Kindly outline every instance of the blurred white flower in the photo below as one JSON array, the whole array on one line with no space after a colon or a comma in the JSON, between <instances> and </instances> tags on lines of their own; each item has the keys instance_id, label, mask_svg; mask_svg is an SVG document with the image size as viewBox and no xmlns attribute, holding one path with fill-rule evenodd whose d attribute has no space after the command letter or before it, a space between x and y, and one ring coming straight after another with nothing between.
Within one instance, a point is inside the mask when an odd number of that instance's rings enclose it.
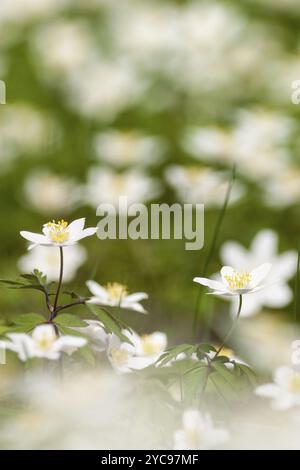
<instances>
[{"instance_id":1,"label":"blurred white flower","mask_svg":"<svg viewBox=\"0 0 300 470\"><path fill-rule=\"evenodd\" d=\"M278 255L278 236L273 230L262 230L257 234L253 240L249 250L246 249L237 242L231 241L224 243L221 250L221 258L224 263L232 266L238 270L240 266L244 266L246 270L250 271L256 266L268 262L272 263L272 268L266 280L268 285L268 288L245 298L243 304L242 316L249 316L260 312L263 306L274 308L281 308L288 304L292 299L293 294L287 283L292 277L296 271L297 259L297 253L293 251L288 251ZM236 301L232 299L232 314L236 311L237 305Z\"/></svg>"},{"instance_id":2,"label":"blurred white flower","mask_svg":"<svg viewBox=\"0 0 300 470\"><path fill-rule=\"evenodd\" d=\"M277 172L272 178L264 180L264 181L261 187L264 193L264 200L267 205L274 208L284 208L299 202L300 200L300 169L290 167Z\"/></svg>"},{"instance_id":3,"label":"blurred white flower","mask_svg":"<svg viewBox=\"0 0 300 470\"><path fill-rule=\"evenodd\" d=\"M141 292L130 294L128 292L126 286L120 284L115 282L113 283L109 283L104 287L94 281L90 280L86 284L93 296L89 301L89 303L100 305L105 305L113 307L118 307L122 308L136 311L142 313L146 313L146 311L140 302L141 301L148 298L148 294Z\"/></svg>"},{"instance_id":4,"label":"blurred white flower","mask_svg":"<svg viewBox=\"0 0 300 470\"><path fill-rule=\"evenodd\" d=\"M93 117L103 121L109 120L113 120L119 113L135 103L141 96L145 89L145 84L139 76L133 66L123 61L115 60L111 62L102 60L97 62L93 62L87 66L80 69L74 74L69 76L65 84L65 92L71 107L81 114L86 117Z\"/></svg>"},{"instance_id":5,"label":"blurred white flower","mask_svg":"<svg viewBox=\"0 0 300 470\"><path fill-rule=\"evenodd\" d=\"M95 137L94 146L96 154L100 161L104 161L118 167L130 165L139 165L156 163L160 161L164 152L164 144L160 138L152 136L145 135L138 131L120 131L112 129L100 133Z\"/></svg>"},{"instance_id":6,"label":"blurred white flower","mask_svg":"<svg viewBox=\"0 0 300 470\"><path fill-rule=\"evenodd\" d=\"M212 294L224 296L243 296L246 294L252 294L261 290L265 287L262 283L266 278L270 271L272 266L270 263L265 263L250 271L245 270L237 270L229 266L225 266L220 270L221 277L220 281L199 277L194 278L193 281L209 288L213 290Z\"/></svg>"},{"instance_id":7,"label":"blurred white flower","mask_svg":"<svg viewBox=\"0 0 300 470\"><path fill-rule=\"evenodd\" d=\"M104 326L100 321L94 320L84 320L87 325L86 327L77 327L72 329L82 333L89 338L91 342L90 345L92 349L98 352L106 351L107 346L110 335L106 332Z\"/></svg>"},{"instance_id":8,"label":"blurred white flower","mask_svg":"<svg viewBox=\"0 0 300 470\"><path fill-rule=\"evenodd\" d=\"M44 17L46 18L50 15L57 12L69 3L69 0L15 0L12 2L9 0L1 0L0 9L0 22L4 22L15 23L36 20L40 19Z\"/></svg>"},{"instance_id":9,"label":"blurred white flower","mask_svg":"<svg viewBox=\"0 0 300 470\"><path fill-rule=\"evenodd\" d=\"M218 172L208 168L190 167L186 167L176 165L167 167L165 175L167 181L177 193L181 201L187 203L202 203L209 207L217 207L223 205L228 188L228 175L226 178L225 174ZM230 204L240 199L243 194L244 190L240 184L236 184L233 188L231 193Z\"/></svg>"},{"instance_id":10,"label":"blurred white flower","mask_svg":"<svg viewBox=\"0 0 300 470\"><path fill-rule=\"evenodd\" d=\"M85 228L84 230L85 218L81 218L69 223L63 220L56 222L55 221L49 222L43 225L43 234L39 234L21 230L20 235L24 238L32 243L29 247L30 249L40 245L45 246L51 246L60 247L74 245L80 240L93 235L97 232L97 227Z\"/></svg>"},{"instance_id":11,"label":"blurred white flower","mask_svg":"<svg viewBox=\"0 0 300 470\"><path fill-rule=\"evenodd\" d=\"M200 160L222 162L228 164L232 164L234 160L232 153L232 140L230 132L216 127L204 127L202 128L191 128L186 131L182 141L183 148L190 154Z\"/></svg>"},{"instance_id":12,"label":"blurred white flower","mask_svg":"<svg viewBox=\"0 0 300 470\"><path fill-rule=\"evenodd\" d=\"M165 333L157 332L140 336L133 331L124 331L124 333L128 338L130 340L131 344L123 342L114 334L111 335L108 341L107 354L109 360L115 370L121 373L127 373L133 370L141 370L155 363L164 351L167 345L167 337Z\"/></svg>"},{"instance_id":13,"label":"blurred white flower","mask_svg":"<svg viewBox=\"0 0 300 470\"><path fill-rule=\"evenodd\" d=\"M57 124L53 122L41 112L26 104L17 103L12 105L7 104L1 108L0 139L2 143L0 151L0 164L3 165L7 164L16 157L27 154L31 155L44 150L44 152L51 143L56 143L59 138L59 134Z\"/></svg>"},{"instance_id":14,"label":"blurred white flower","mask_svg":"<svg viewBox=\"0 0 300 470\"><path fill-rule=\"evenodd\" d=\"M7 335L10 341L2 341L0 347L3 347L16 353L21 361L25 362L27 360L35 357L44 358L51 360L58 360L62 352L66 352L69 356L79 348L85 345L88 342L83 338L68 335L57 338L53 325L41 325L34 328L32 335L29 335L21 333L12 333Z\"/></svg>"},{"instance_id":15,"label":"blurred white flower","mask_svg":"<svg viewBox=\"0 0 300 470\"><path fill-rule=\"evenodd\" d=\"M42 169L38 170L35 170L28 175L24 183L24 193L27 201L31 206L34 209L42 213L59 213L70 211L78 202L80 200L81 192L79 185L77 185L75 181L69 178L57 175L46 169Z\"/></svg>"},{"instance_id":16,"label":"blurred white flower","mask_svg":"<svg viewBox=\"0 0 300 470\"><path fill-rule=\"evenodd\" d=\"M183 428L174 432L174 450L206 450L218 447L228 441L230 436L228 431L224 429L216 428L209 414L202 414L197 410L192 409L184 411L182 419Z\"/></svg>"},{"instance_id":17,"label":"blurred white flower","mask_svg":"<svg viewBox=\"0 0 300 470\"><path fill-rule=\"evenodd\" d=\"M300 340L294 340L291 346L293 350L291 357L291 361L293 365L299 365L300 363Z\"/></svg>"},{"instance_id":18,"label":"blurred white flower","mask_svg":"<svg viewBox=\"0 0 300 470\"><path fill-rule=\"evenodd\" d=\"M284 366L277 369L274 374L274 383L271 383L260 386L256 389L256 395L272 399L272 408L283 411L295 406L300 406L300 373L289 367Z\"/></svg>"},{"instance_id":19,"label":"blurred white flower","mask_svg":"<svg viewBox=\"0 0 300 470\"><path fill-rule=\"evenodd\" d=\"M97 208L102 203L107 203L115 205L116 209L118 209L119 203L119 198L122 196L126 196L128 205L135 203L144 203L157 197L160 192L160 188L159 184L154 178L147 176L144 172L135 170L129 170L123 173L116 173L107 168L94 167L89 170L86 188L86 200L92 207Z\"/></svg>"},{"instance_id":20,"label":"blurred white flower","mask_svg":"<svg viewBox=\"0 0 300 470\"><path fill-rule=\"evenodd\" d=\"M52 80L61 78L70 74L75 73L95 59L96 55L95 46L89 25L82 20L56 20L53 22L42 26L35 34L33 39L34 53L38 55L38 67L40 71L41 66L45 68L44 73L46 77L50 75Z\"/></svg>"},{"instance_id":21,"label":"blurred white flower","mask_svg":"<svg viewBox=\"0 0 300 470\"><path fill-rule=\"evenodd\" d=\"M47 280L51 282L54 281L58 281L59 276L60 258L59 252L55 247L37 246L35 250L30 251L19 259L18 266L21 271L25 273L30 273L37 269L47 275ZM86 250L81 246L75 245L64 248L64 281L69 282L73 280L78 269L85 261L87 257Z\"/></svg>"}]
</instances>

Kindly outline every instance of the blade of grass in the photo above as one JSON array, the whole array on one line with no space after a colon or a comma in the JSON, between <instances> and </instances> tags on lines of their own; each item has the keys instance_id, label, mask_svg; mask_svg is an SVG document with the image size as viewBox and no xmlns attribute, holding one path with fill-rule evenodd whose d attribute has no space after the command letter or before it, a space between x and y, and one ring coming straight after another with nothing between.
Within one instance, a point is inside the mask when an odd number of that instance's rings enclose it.
<instances>
[{"instance_id":1,"label":"blade of grass","mask_svg":"<svg viewBox=\"0 0 300 470\"><path fill-rule=\"evenodd\" d=\"M230 197L233 186L236 178L236 165L234 164L232 168L231 176L223 205L218 216L211 243L204 265L203 270L202 277L205 277L207 273L209 265L214 254L216 249L218 238L224 218L226 212ZM193 330L196 336L197 327L202 295L201 296L202 290L200 287L199 289L197 297L195 310L193 324Z\"/></svg>"}]
</instances>

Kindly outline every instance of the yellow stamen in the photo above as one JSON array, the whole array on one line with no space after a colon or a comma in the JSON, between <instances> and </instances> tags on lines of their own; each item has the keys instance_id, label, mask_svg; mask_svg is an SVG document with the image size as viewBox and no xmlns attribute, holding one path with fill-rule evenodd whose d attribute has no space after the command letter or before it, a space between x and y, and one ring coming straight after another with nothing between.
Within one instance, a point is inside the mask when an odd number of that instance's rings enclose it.
<instances>
[{"instance_id":1,"label":"yellow stamen","mask_svg":"<svg viewBox=\"0 0 300 470\"><path fill-rule=\"evenodd\" d=\"M115 282L113 283L108 283L106 287L106 289L111 300L118 301L120 301L129 294L128 293L126 286L123 285Z\"/></svg>"},{"instance_id":2,"label":"yellow stamen","mask_svg":"<svg viewBox=\"0 0 300 470\"><path fill-rule=\"evenodd\" d=\"M48 234L52 242L59 243L63 243L69 239L70 234L68 230L68 222L67 222L63 220L57 222L56 223L54 219L52 222L47 222L46 226L48 230Z\"/></svg>"},{"instance_id":3,"label":"yellow stamen","mask_svg":"<svg viewBox=\"0 0 300 470\"><path fill-rule=\"evenodd\" d=\"M252 278L251 274L249 272L245 271L241 272L235 271L234 272L232 276L226 275L225 278L227 282L230 289L232 290L243 289L248 288Z\"/></svg>"},{"instance_id":4,"label":"yellow stamen","mask_svg":"<svg viewBox=\"0 0 300 470\"><path fill-rule=\"evenodd\" d=\"M115 348L112 348L110 352L113 362L119 365L124 365L127 363L128 359L129 356L127 351Z\"/></svg>"},{"instance_id":5,"label":"yellow stamen","mask_svg":"<svg viewBox=\"0 0 300 470\"><path fill-rule=\"evenodd\" d=\"M146 334L141 336L141 345L144 355L149 356L151 356L156 354L160 352L161 348L159 344L154 342L151 335L148 335Z\"/></svg>"},{"instance_id":6,"label":"yellow stamen","mask_svg":"<svg viewBox=\"0 0 300 470\"><path fill-rule=\"evenodd\" d=\"M300 373L295 373L291 375L288 380L288 389L291 393L300 394Z\"/></svg>"}]
</instances>

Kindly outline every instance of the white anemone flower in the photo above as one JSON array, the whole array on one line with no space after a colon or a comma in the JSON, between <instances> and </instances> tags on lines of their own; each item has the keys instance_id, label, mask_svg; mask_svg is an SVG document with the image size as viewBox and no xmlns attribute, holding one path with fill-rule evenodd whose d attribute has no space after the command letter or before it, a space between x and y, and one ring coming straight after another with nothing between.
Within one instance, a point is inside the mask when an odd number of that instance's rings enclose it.
<instances>
[{"instance_id":1,"label":"white anemone flower","mask_svg":"<svg viewBox=\"0 0 300 470\"><path fill-rule=\"evenodd\" d=\"M36 327L31 336L23 333L12 333L7 335L10 341L1 341L1 347L12 351L16 353L21 361L25 362L27 360L35 357L40 358L45 358L51 360L58 360L62 352L66 352L69 356L79 348L85 346L87 342L84 338L77 337L68 335L57 338L53 325L41 325Z\"/></svg>"},{"instance_id":2,"label":"white anemone flower","mask_svg":"<svg viewBox=\"0 0 300 470\"><path fill-rule=\"evenodd\" d=\"M229 266L224 266L221 270L221 281L218 281L206 278L198 277L194 278L194 281L213 290L212 294L224 296L240 296L256 292L264 288L263 282L270 270L272 265L270 263L266 263L250 271L242 270L237 270Z\"/></svg>"},{"instance_id":3,"label":"white anemone flower","mask_svg":"<svg viewBox=\"0 0 300 470\"><path fill-rule=\"evenodd\" d=\"M130 331L124 331L124 334L127 336L131 343L122 342L116 335L111 334L108 342L107 355L109 360L115 370L120 373L127 373L133 370L141 370L155 363L164 351L167 345L167 337L165 333L161 332L156 332L139 336L136 332Z\"/></svg>"},{"instance_id":4,"label":"white anemone flower","mask_svg":"<svg viewBox=\"0 0 300 470\"><path fill-rule=\"evenodd\" d=\"M183 415L183 428L174 432L174 450L203 450L215 448L222 445L229 439L229 434L228 430L216 428L209 414L202 414L197 410L191 409L185 411Z\"/></svg>"},{"instance_id":5,"label":"white anemone flower","mask_svg":"<svg viewBox=\"0 0 300 470\"><path fill-rule=\"evenodd\" d=\"M20 232L21 236L32 243L29 248L30 249L40 245L45 246L52 246L61 247L73 245L78 241L86 237L93 235L97 232L97 227L93 227L84 229L85 221L85 217L74 221L69 224L63 220L56 222L54 221L44 224L43 229L43 234L41 234L25 231Z\"/></svg>"},{"instance_id":6,"label":"white anemone flower","mask_svg":"<svg viewBox=\"0 0 300 470\"><path fill-rule=\"evenodd\" d=\"M86 284L88 288L93 295L88 302L93 304L114 307L118 307L122 308L136 311L140 313L147 313L140 301L148 298L148 294L141 292L130 294L128 292L126 286L115 282L109 283L104 287L94 281L90 280Z\"/></svg>"},{"instance_id":7,"label":"white anemone flower","mask_svg":"<svg viewBox=\"0 0 300 470\"><path fill-rule=\"evenodd\" d=\"M34 250L28 252L18 260L18 265L21 271L26 273L33 272L36 268L47 276L48 281L58 281L59 275L60 258L59 251L54 247L37 246ZM64 254L64 281L69 282L73 280L78 269L85 261L87 257L85 248L79 245L66 247Z\"/></svg>"},{"instance_id":8,"label":"white anemone flower","mask_svg":"<svg viewBox=\"0 0 300 470\"><path fill-rule=\"evenodd\" d=\"M108 341L110 336L105 330L104 325L100 321L94 320L84 320L87 325L86 327L77 327L72 329L82 333L90 339L91 341L90 345L94 351L101 352L105 351L107 347Z\"/></svg>"},{"instance_id":9,"label":"white anemone flower","mask_svg":"<svg viewBox=\"0 0 300 470\"><path fill-rule=\"evenodd\" d=\"M256 395L272 399L271 407L275 409L284 411L290 408L300 406L300 373L290 367L284 366L279 368L275 371L274 378L274 383L271 383L260 386L256 389Z\"/></svg>"},{"instance_id":10,"label":"white anemone flower","mask_svg":"<svg viewBox=\"0 0 300 470\"><path fill-rule=\"evenodd\" d=\"M272 263L272 268L267 278L268 289L262 290L244 298L242 316L251 316L260 312L263 306L270 308L283 308L291 302L293 295L292 291L288 285L288 280L292 278L296 270L297 264L297 253L294 251L288 251L278 254L278 236L273 230L261 230L255 237L252 242L249 251L238 243L234 241L228 241L222 246L221 253L221 258L224 263L234 267L236 269L243 265L248 271L259 265L268 262ZM231 298L232 303L231 308L232 313L236 312L237 304L236 299Z\"/></svg>"}]
</instances>

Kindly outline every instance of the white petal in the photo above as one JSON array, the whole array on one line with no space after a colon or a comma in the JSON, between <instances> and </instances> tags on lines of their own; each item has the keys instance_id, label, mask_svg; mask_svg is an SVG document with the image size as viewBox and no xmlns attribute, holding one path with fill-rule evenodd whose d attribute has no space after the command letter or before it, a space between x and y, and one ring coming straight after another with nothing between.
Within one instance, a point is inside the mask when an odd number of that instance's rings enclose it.
<instances>
[{"instance_id":1,"label":"white petal","mask_svg":"<svg viewBox=\"0 0 300 470\"><path fill-rule=\"evenodd\" d=\"M264 305L273 308L281 308L289 304L293 297L293 293L289 286L284 284L280 284L276 285L269 285L267 289L263 292Z\"/></svg>"},{"instance_id":2,"label":"white petal","mask_svg":"<svg viewBox=\"0 0 300 470\"><path fill-rule=\"evenodd\" d=\"M266 277L269 273L272 267L272 264L270 263L265 263L252 271L251 274L252 277L251 286L253 288L257 287Z\"/></svg>"},{"instance_id":3,"label":"white petal","mask_svg":"<svg viewBox=\"0 0 300 470\"><path fill-rule=\"evenodd\" d=\"M264 261L271 259L275 256L277 252L278 238L276 232L267 229L259 232L254 239L251 245L251 249L254 253L255 258L259 260L260 259Z\"/></svg>"},{"instance_id":4,"label":"white petal","mask_svg":"<svg viewBox=\"0 0 300 470\"><path fill-rule=\"evenodd\" d=\"M40 244L50 244L48 239L44 235L26 231L21 231L20 234L22 237L29 241L39 245Z\"/></svg>"},{"instance_id":5,"label":"white petal","mask_svg":"<svg viewBox=\"0 0 300 470\"><path fill-rule=\"evenodd\" d=\"M147 293L140 292L138 293L134 293L129 295L125 297L125 300L131 302L138 302L142 300L148 299L148 297L149 297Z\"/></svg>"},{"instance_id":6,"label":"white petal","mask_svg":"<svg viewBox=\"0 0 300 470\"><path fill-rule=\"evenodd\" d=\"M147 312L144 307L140 303L136 302L127 302L127 300L125 299L121 301L120 307L122 308L136 311L140 313L146 314Z\"/></svg>"},{"instance_id":7,"label":"white petal","mask_svg":"<svg viewBox=\"0 0 300 470\"><path fill-rule=\"evenodd\" d=\"M68 227L68 231L70 232L70 235L72 238L77 236L84 228L85 222L85 218L80 218L70 223Z\"/></svg>"},{"instance_id":8,"label":"white petal","mask_svg":"<svg viewBox=\"0 0 300 470\"><path fill-rule=\"evenodd\" d=\"M274 378L275 383L279 385L284 387L286 384L290 376L294 374L293 370L289 367L285 366L281 367L280 367L275 371Z\"/></svg>"},{"instance_id":9,"label":"white petal","mask_svg":"<svg viewBox=\"0 0 300 470\"><path fill-rule=\"evenodd\" d=\"M128 363L127 364L130 369L134 369L139 370L143 369L149 366L155 362L157 362L156 361L158 357L132 357L128 359Z\"/></svg>"},{"instance_id":10,"label":"white petal","mask_svg":"<svg viewBox=\"0 0 300 470\"><path fill-rule=\"evenodd\" d=\"M72 336L62 336L56 341L55 346L56 351L61 351L65 352L70 355L71 354L79 348L84 346L88 343L87 342L85 338L83 338Z\"/></svg>"},{"instance_id":11,"label":"white petal","mask_svg":"<svg viewBox=\"0 0 300 470\"><path fill-rule=\"evenodd\" d=\"M72 239L77 241L87 237L90 236L94 235L97 232L98 228L96 227L90 227L92 228L87 228L82 231Z\"/></svg>"},{"instance_id":12,"label":"white petal","mask_svg":"<svg viewBox=\"0 0 300 470\"><path fill-rule=\"evenodd\" d=\"M223 268L222 266L221 272L220 270L221 274L222 280L224 284L224 286L228 286L228 282L226 278L227 277L233 277L235 273L235 269L230 266L224 266Z\"/></svg>"},{"instance_id":13,"label":"white petal","mask_svg":"<svg viewBox=\"0 0 300 470\"><path fill-rule=\"evenodd\" d=\"M236 242L231 241L226 243L222 246L221 253L221 258L223 262L227 265L233 266L235 269L239 269L240 266L247 266L248 262L248 253L246 249Z\"/></svg>"},{"instance_id":14,"label":"white petal","mask_svg":"<svg viewBox=\"0 0 300 470\"><path fill-rule=\"evenodd\" d=\"M262 397L272 398L276 398L277 397L279 393L279 389L277 385L273 384L269 383L271 384L267 384L257 387L255 391L255 394Z\"/></svg>"},{"instance_id":15,"label":"white petal","mask_svg":"<svg viewBox=\"0 0 300 470\"><path fill-rule=\"evenodd\" d=\"M282 280L289 280L295 273L297 269L297 253L293 251L288 251L276 257L272 271L273 275L278 278Z\"/></svg>"},{"instance_id":16,"label":"white petal","mask_svg":"<svg viewBox=\"0 0 300 470\"><path fill-rule=\"evenodd\" d=\"M226 287L220 282L216 281L206 278L198 277L196 277L192 280L195 282L214 290L225 292L226 291Z\"/></svg>"},{"instance_id":17,"label":"white petal","mask_svg":"<svg viewBox=\"0 0 300 470\"><path fill-rule=\"evenodd\" d=\"M86 284L88 288L93 295L100 300L107 301L108 297L107 290L99 284L96 282L92 280L90 280L86 282Z\"/></svg>"}]
</instances>

